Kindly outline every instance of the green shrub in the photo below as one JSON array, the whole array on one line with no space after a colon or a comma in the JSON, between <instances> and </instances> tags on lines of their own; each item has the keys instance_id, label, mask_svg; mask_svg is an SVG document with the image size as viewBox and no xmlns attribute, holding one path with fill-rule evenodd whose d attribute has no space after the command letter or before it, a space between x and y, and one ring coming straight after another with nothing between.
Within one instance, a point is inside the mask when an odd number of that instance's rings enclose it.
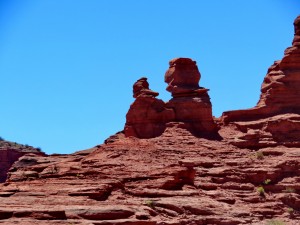
<instances>
[{"instance_id":1,"label":"green shrub","mask_svg":"<svg viewBox=\"0 0 300 225\"><path fill-rule=\"evenodd\" d=\"M261 186L260 185L257 189L257 193L258 192L260 196L265 196L265 191L263 187Z\"/></svg>"},{"instance_id":2,"label":"green shrub","mask_svg":"<svg viewBox=\"0 0 300 225\"><path fill-rule=\"evenodd\" d=\"M271 183L271 179L266 179L264 182L265 185L267 185Z\"/></svg>"},{"instance_id":3,"label":"green shrub","mask_svg":"<svg viewBox=\"0 0 300 225\"><path fill-rule=\"evenodd\" d=\"M288 187L282 192L289 193L295 193L296 191L294 188Z\"/></svg>"},{"instance_id":4,"label":"green shrub","mask_svg":"<svg viewBox=\"0 0 300 225\"><path fill-rule=\"evenodd\" d=\"M155 206L155 201L151 200L147 200L145 201L145 205L146 205L151 208L154 208Z\"/></svg>"},{"instance_id":5,"label":"green shrub","mask_svg":"<svg viewBox=\"0 0 300 225\"><path fill-rule=\"evenodd\" d=\"M294 209L289 207L288 209L287 207L287 211L291 217L294 215Z\"/></svg>"},{"instance_id":6,"label":"green shrub","mask_svg":"<svg viewBox=\"0 0 300 225\"><path fill-rule=\"evenodd\" d=\"M256 158L260 160L261 160L265 157L264 156L263 152L258 151L257 153L256 151Z\"/></svg>"},{"instance_id":7,"label":"green shrub","mask_svg":"<svg viewBox=\"0 0 300 225\"><path fill-rule=\"evenodd\" d=\"M279 220L277 220L273 219L275 220L270 220L266 222L266 225L285 225L285 223Z\"/></svg>"}]
</instances>

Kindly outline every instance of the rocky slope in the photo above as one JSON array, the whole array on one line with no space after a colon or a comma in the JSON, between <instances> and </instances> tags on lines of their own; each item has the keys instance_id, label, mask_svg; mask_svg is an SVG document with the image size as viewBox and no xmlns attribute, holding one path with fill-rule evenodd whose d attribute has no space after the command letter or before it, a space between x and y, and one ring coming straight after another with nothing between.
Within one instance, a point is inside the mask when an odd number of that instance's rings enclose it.
<instances>
[{"instance_id":1,"label":"rocky slope","mask_svg":"<svg viewBox=\"0 0 300 225\"><path fill-rule=\"evenodd\" d=\"M157 99L158 94L150 89L146 78L142 78L135 83L133 89L135 100L128 112L124 132L120 132L107 139L103 145L69 155L38 156L33 154L28 154L21 157L11 167L6 182L0 185L0 224L69 224L122 225L195 225L280 224L299 225L300 217L300 129L299 125L300 117L298 95L300 86L294 85L300 78L297 48L299 39L299 17L295 21L295 35L292 50L285 54L284 59L277 64L276 73L280 70L280 78L273 74L274 66L270 69L262 87L262 93L258 104L254 109L226 112L218 119L214 119L211 114L211 103L206 89L199 87L200 74L195 62L186 58L173 59L165 76L168 85L167 90L172 93L173 98L168 102Z\"/></svg>"}]
</instances>

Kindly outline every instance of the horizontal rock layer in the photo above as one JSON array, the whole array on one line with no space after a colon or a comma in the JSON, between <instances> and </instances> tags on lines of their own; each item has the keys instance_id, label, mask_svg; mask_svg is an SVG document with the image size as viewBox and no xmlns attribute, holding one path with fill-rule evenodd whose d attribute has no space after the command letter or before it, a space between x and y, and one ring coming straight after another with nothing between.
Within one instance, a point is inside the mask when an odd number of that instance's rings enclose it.
<instances>
[{"instance_id":1,"label":"horizontal rock layer","mask_svg":"<svg viewBox=\"0 0 300 225\"><path fill-rule=\"evenodd\" d=\"M149 139L125 138L123 133L116 134L105 144L92 149L68 155L55 155L46 157L24 156L11 168L7 182L0 186L0 224L10 224L20 222L24 224L121 224L151 225L208 224L222 225L227 224L264 224L270 220L284 221L288 224L295 224L300 218L300 159L299 148L279 146L270 148L264 146L258 151L238 148L229 143L236 128L227 126L221 128L220 133L224 141L210 140L196 137L185 129L181 128L182 124L173 122L160 137Z\"/></svg>"}]
</instances>

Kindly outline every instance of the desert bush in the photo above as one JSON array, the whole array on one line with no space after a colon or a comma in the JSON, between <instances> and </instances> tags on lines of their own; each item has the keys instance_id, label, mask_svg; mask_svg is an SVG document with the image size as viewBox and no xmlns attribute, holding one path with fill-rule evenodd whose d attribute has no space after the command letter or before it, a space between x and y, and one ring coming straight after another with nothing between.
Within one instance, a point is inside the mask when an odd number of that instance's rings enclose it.
<instances>
[{"instance_id":1,"label":"desert bush","mask_svg":"<svg viewBox=\"0 0 300 225\"><path fill-rule=\"evenodd\" d=\"M266 222L266 225L285 225L285 223L279 220L273 219L274 220L270 220Z\"/></svg>"},{"instance_id":2,"label":"desert bush","mask_svg":"<svg viewBox=\"0 0 300 225\"><path fill-rule=\"evenodd\" d=\"M261 196L265 196L265 191L263 187L261 186L260 185L257 189L258 194Z\"/></svg>"}]
</instances>

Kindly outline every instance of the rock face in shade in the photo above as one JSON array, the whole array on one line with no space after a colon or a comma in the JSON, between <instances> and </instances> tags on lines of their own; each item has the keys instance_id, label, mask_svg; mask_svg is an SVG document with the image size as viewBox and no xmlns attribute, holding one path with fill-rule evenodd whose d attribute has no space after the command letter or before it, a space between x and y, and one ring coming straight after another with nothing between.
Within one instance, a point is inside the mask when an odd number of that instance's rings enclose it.
<instances>
[{"instance_id":1,"label":"rock face in shade","mask_svg":"<svg viewBox=\"0 0 300 225\"><path fill-rule=\"evenodd\" d=\"M7 174L7 173L14 162L16 161L22 156L30 153L40 155L46 155L37 149L30 146L17 144L17 143L1 140L0 143L0 183L4 182L6 180Z\"/></svg>"},{"instance_id":2,"label":"rock face in shade","mask_svg":"<svg viewBox=\"0 0 300 225\"><path fill-rule=\"evenodd\" d=\"M213 137L217 136L218 128L212 117L212 106L207 91L207 89L199 87L199 81L201 76L195 61L188 58L176 58L169 62L170 67L165 74L165 81L168 85L166 90L170 91L173 97L170 101L166 103L161 100L154 98L159 94L149 89L149 85L146 78L139 79L133 86L133 95L136 99L130 108L126 116L126 122L124 132L127 137L132 136L140 138L151 138L159 136L163 133L167 126L172 126L173 122L181 122L184 127L195 135L200 136Z\"/></svg>"},{"instance_id":3,"label":"rock face in shade","mask_svg":"<svg viewBox=\"0 0 300 225\"><path fill-rule=\"evenodd\" d=\"M222 116L223 122L228 123L234 121L249 121L268 117L285 113L300 113L300 15L294 22L294 26L295 32L292 46L285 50L283 59L275 62L269 69L261 87L261 94L258 103L254 108L243 110L239 110L224 112Z\"/></svg>"}]
</instances>

